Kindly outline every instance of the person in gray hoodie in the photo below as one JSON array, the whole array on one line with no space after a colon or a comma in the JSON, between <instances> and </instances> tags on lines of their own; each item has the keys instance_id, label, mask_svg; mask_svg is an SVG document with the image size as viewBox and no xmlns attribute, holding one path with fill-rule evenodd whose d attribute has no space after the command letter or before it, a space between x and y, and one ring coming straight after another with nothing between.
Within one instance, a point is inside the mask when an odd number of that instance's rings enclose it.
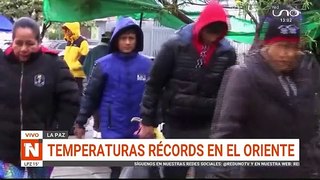
<instances>
[{"instance_id":1,"label":"person in gray hoodie","mask_svg":"<svg viewBox=\"0 0 320 180\"><path fill-rule=\"evenodd\" d=\"M302 51L300 44L300 25L301 17L287 17L284 12L278 17L273 16L268 18L269 25L265 36L263 48L257 52L248 55L244 64L234 66L228 70L225 76L220 90L214 117L212 123L212 138L275 139L300 139L300 167L248 167L241 169L240 174L242 178L309 178L316 174L319 167L319 152L314 143L319 141L317 111L319 111L318 101L318 95L320 91L319 80L319 66L311 53ZM296 10L289 6L280 6L279 10L278 8L272 13L276 15L283 10ZM288 19L288 21L283 21L283 19Z\"/></svg>"}]
</instances>

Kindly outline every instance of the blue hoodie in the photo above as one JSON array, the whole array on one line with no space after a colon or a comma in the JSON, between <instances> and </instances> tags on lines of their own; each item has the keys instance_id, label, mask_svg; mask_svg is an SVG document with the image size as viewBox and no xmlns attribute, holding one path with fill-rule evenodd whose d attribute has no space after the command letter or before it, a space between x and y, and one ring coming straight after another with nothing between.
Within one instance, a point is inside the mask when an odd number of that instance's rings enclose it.
<instances>
[{"instance_id":1,"label":"blue hoodie","mask_svg":"<svg viewBox=\"0 0 320 180\"><path fill-rule=\"evenodd\" d=\"M152 63L150 59L138 53L138 52L143 50L143 33L141 29L134 21L134 20L128 17L120 19L117 23L113 34L110 40L110 54L97 60L92 73L89 79L88 85L84 92L79 115L76 122L80 125L84 125L95 110L99 108L100 120L100 127L102 138L134 138L133 133L138 129L139 125L137 122L131 123L131 117L140 117L140 104L142 97L146 80L148 78ZM117 46L118 38L122 33L129 29L135 29L137 33L137 44L135 50L129 54L120 53Z\"/></svg>"}]
</instances>

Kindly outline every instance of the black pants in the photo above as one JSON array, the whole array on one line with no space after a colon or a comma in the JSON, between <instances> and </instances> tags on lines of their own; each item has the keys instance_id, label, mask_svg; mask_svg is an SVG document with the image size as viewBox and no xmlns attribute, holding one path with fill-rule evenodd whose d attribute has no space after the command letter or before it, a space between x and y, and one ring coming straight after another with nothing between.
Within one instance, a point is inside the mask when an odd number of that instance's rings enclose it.
<instances>
[{"instance_id":1,"label":"black pants","mask_svg":"<svg viewBox=\"0 0 320 180\"><path fill-rule=\"evenodd\" d=\"M98 110L91 116L93 116L94 122L93 129L98 132L100 132L100 127L99 123L100 124L99 112ZM88 78L84 79L80 78L76 78L77 83L79 88L79 90L83 91L84 88L86 87L83 87L88 85Z\"/></svg>"},{"instance_id":2,"label":"black pants","mask_svg":"<svg viewBox=\"0 0 320 180\"><path fill-rule=\"evenodd\" d=\"M159 170L160 171L159 167L150 167L149 170L148 174L149 172L149 178L158 179L162 178L161 177L160 174Z\"/></svg>"},{"instance_id":3,"label":"black pants","mask_svg":"<svg viewBox=\"0 0 320 180\"><path fill-rule=\"evenodd\" d=\"M187 130L174 128L169 125L165 124L164 126L163 133L166 139L208 139L209 137L210 127L202 128L204 129ZM168 179L174 178L185 179L188 171L191 167L164 167L163 172L165 178L170 178ZM205 178L207 172L207 168L203 167L195 167L195 177L198 178Z\"/></svg>"},{"instance_id":4,"label":"black pants","mask_svg":"<svg viewBox=\"0 0 320 180\"><path fill-rule=\"evenodd\" d=\"M96 111L93 115L94 122L93 129L96 131L100 132L100 124L99 111Z\"/></svg>"},{"instance_id":5,"label":"black pants","mask_svg":"<svg viewBox=\"0 0 320 180\"><path fill-rule=\"evenodd\" d=\"M111 171L111 173L110 178L113 179L118 179L121 173L122 169L122 167L110 167Z\"/></svg>"},{"instance_id":6,"label":"black pants","mask_svg":"<svg viewBox=\"0 0 320 180\"><path fill-rule=\"evenodd\" d=\"M83 82L84 78L75 78L75 80L78 86L81 96L82 96L83 90Z\"/></svg>"},{"instance_id":7,"label":"black pants","mask_svg":"<svg viewBox=\"0 0 320 180\"><path fill-rule=\"evenodd\" d=\"M81 100L82 95L83 91L82 93L83 89L83 82L84 78L75 78L75 80L78 86L80 94L80 102ZM74 135L74 127L70 127L72 128L69 130L69 135Z\"/></svg>"}]
</instances>

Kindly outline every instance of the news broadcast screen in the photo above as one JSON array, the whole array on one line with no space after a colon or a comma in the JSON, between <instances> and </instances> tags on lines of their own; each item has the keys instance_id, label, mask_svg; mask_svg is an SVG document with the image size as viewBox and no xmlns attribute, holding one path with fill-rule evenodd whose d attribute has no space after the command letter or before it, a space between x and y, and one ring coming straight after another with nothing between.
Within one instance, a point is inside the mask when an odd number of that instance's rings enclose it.
<instances>
[{"instance_id":1,"label":"news broadcast screen","mask_svg":"<svg viewBox=\"0 0 320 180\"><path fill-rule=\"evenodd\" d=\"M68 166L140 166L149 167L184 166L188 167L192 166L196 166L239 167L244 167L248 166L259 167L277 167L300 166L299 157L299 139L142 139L68 139L68 132L54 131L21 131L21 167Z\"/></svg>"}]
</instances>

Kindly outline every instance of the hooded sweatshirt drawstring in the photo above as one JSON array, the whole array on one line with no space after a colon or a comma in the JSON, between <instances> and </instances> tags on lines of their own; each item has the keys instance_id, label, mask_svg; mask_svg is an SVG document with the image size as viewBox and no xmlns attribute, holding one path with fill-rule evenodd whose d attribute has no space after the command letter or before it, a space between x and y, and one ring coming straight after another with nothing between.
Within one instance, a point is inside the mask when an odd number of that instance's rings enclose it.
<instances>
[{"instance_id":1,"label":"hooded sweatshirt drawstring","mask_svg":"<svg viewBox=\"0 0 320 180\"><path fill-rule=\"evenodd\" d=\"M209 47L210 46L203 45L202 47L202 51L201 49L199 60L198 58L196 68L198 68L202 67L205 61L205 57L206 58Z\"/></svg>"},{"instance_id":2,"label":"hooded sweatshirt drawstring","mask_svg":"<svg viewBox=\"0 0 320 180\"><path fill-rule=\"evenodd\" d=\"M214 53L220 40L224 38L227 33L228 29L226 28L224 33L222 33L220 37L213 43L208 46L205 45L201 42L200 35L201 30L206 26L212 23L218 22L222 22L227 24L227 15L223 8L220 4L216 2L211 2L213 3L208 4L205 8L200 15L198 20L195 23L193 30L193 38L192 40L193 44L198 52L200 56L196 68L198 68L202 66L203 65L207 65L210 61L210 59ZM199 61L201 58L201 62Z\"/></svg>"},{"instance_id":3,"label":"hooded sweatshirt drawstring","mask_svg":"<svg viewBox=\"0 0 320 180\"><path fill-rule=\"evenodd\" d=\"M285 92L288 97L291 96L297 96L297 87L295 83L293 82L289 76L279 76L278 78Z\"/></svg>"}]
</instances>

